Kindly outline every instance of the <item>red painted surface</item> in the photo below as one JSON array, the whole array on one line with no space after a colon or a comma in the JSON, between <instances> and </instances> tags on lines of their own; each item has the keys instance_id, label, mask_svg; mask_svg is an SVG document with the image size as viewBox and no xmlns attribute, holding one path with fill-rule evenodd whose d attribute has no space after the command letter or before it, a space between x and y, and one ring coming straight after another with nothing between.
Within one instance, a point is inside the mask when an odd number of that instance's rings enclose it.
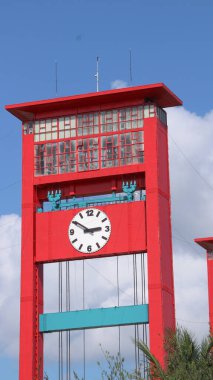
<instances>
[{"instance_id":1,"label":"red painted surface","mask_svg":"<svg viewBox=\"0 0 213 380\"><path fill-rule=\"evenodd\" d=\"M23 145L23 170L22 193L22 244L21 267L21 288L20 311L20 336L19 377L21 380L36 379L43 379L43 339L42 334L39 334L38 321L39 314L43 312L43 271L42 266L34 265L35 245L34 233L35 229L34 225L35 211L34 202L35 204L35 192L33 186L33 168L34 164L33 153L33 136L29 135L25 137Z\"/></svg>"},{"instance_id":2,"label":"red painted surface","mask_svg":"<svg viewBox=\"0 0 213 380\"><path fill-rule=\"evenodd\" d=\"M21 303L20 342L20 380L43 380L43 341L38 329L38 315L43 311L43 282L42 263L70 259L91 258L90 254L81 256L73 250L68 238L68 226L73 216L78 210L60 211L37 214L36 210L47 197L47 191L61 189L65 199L74 196L93 195L110 193L113 191L122 192L122 181L136 180L138 188L146 190L146 202L127 203L97 207L104 210L109 215L112 225L112 234L108 243L96 254L92 254L92 257L125 254L147 250L148 260L148 280L150 348L153 353L161 363L165 364L164 340L167 328L175 328L174 293L173 278L170 212L170 200L168 156L167 127L161 123L157 117L144 118L144 134L145 158L144 163L97 170L93 171L34 177L34 148L33 135L23 135L23 193L22 216ZM91 111L146 103L148 98L159 106L164 107L181 105L183 103L162 83L151 85L103 92L22 104L7 106L7 110L23 121L32 120L69 114L71 109L77 112Z\"/></svg>"},{"instance_id":3,"label":"red painted surface","mask_svg":"<svg viewBox=\"0 0 213 380\"><path fill-rule=\"evenodd\" d=\"M23 121L33 120L38 118L42 118L50 116L56 116L65 115L67 111L69 113L71 108L73 111L81 109L81 112L94 111L92 110L105 109L120 106L128 106L132 104L136 105L144 99L144 100L148 99L162 107L170 107L182 105L182 101L162 83L119 89L78 95L67 97L18 104L8 105L5 108L15 116Z\"/></svg>"},{"instance_id":4,"label":"red painted surface","mask_svg":"<svg viewBox=\"0 0 213 380\"><path fill-rule=\"evenodd\" d=\"M49 212L37 214L36 219L36 262L52 262L60 260L76 260L84 258L92 258L122 254L142 252L146 252L145 207L145 202L133 202L129 203L101 206L96 208L105 212L111 221L111 234L109 242L99 251L97 253L89 254L83 254L75 250L70 243L68 235L69 226L72 219L80 209L76 210Z\"/></svg>"},{"instance_id":5,"label":"red painted surface","mask_svg":"<svg viewBox=\"0 0 213 380\"><path fill-rule=\"evenodd\" d=\"M169 172L168 167L168 143L167 128L158 121L149 119L145 125L145 151L146 173L146 189L147 231L148 272L149 315L150 337L150 348L152 352L163 365L165 358L164 344L166 331L169 328L175 329L174 285L173 280L172 246L171 235L170 206Z\"/></svg>"},{"instance_id":6,"label":"red painted surface","mask_svg":"<svg viewBox=\"0 0 213 380\"><path fill-rule=\"evenodd\" d=\"M208 283L208 290L209 310L209 320L210 332L212 336L213 334L213 237L209 237L205 238L199 238L194 241L207 251L206 254L207 263Z\"/></svg>"}]
</instances>

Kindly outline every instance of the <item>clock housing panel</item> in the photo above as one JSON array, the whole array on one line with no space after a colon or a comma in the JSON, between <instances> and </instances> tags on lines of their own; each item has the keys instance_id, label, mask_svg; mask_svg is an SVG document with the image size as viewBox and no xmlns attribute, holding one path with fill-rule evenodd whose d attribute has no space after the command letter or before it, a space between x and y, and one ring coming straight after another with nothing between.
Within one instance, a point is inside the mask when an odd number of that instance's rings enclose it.
<instances>
[{"instance_id":1,"label":"clock housing panel","mask_svg":"<svg viewBox=\"0 0 213 380\"><path fill-rule=\"evenodd\" d=\"M41 213L36 215L36 262L44 262L68 260L76 260L86 258L106 257L121 254L130 254L146 251L146 234L145 211L145 201L139 201L126 203L101 206L91 208L103 211L109 219L111 224L111 234L109 239L105 246L96 252L92 253L82 253L78 251L71 245L68 233L70 223L78 212L86 209L75 209L63 211L49 212Z\"/></svg>"}]
</instances>

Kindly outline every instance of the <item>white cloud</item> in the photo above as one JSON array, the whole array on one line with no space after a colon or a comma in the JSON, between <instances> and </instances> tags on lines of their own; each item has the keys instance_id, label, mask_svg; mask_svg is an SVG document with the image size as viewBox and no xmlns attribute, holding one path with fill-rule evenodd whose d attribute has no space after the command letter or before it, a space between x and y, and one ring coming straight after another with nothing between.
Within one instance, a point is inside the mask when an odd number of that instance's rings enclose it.
<instances>
[{"instance_id":1,"label":"white cloud","mask_svg":"<svg viewBox=\"0 0 213 380\"><path fill-rule=\"evenodd\" d=\"M0 351L2 355L7 355L12 356L17 355L18 349L19 321L19 294L20 272L20 228L21 220L19 216L11 214L11 215L0 216L0 327Z\"/></svg>"},{"instance_id":2,"label":"white cloud","mask_svg":"<svg viewBox=\"0 0 213 380\"><path fill-rule=\"evenodd\" d=\"M173 236L177 322L191 329L199 339L208 333L207 275L206 270L205 252L192 242L195 237L212 235L213 201L213 180L211 175L213 159L212 147L213 135L213 111L202 117L193 114L183 108L168 110L170 167L171 179ZM0 353L9 356L17 355L18 350L19 318L19 285L20 241L20 217L16 215L6 215L0 217L0 327ZM86 307L111 306L117 303L116 286L116 258L102 260L92 260L85 263L85 287ZM117 335L116 328L111 336L106 328L101 330L86 332L88 360L92 360L95 354L100 353L99 343L103 342L104 349L116 349ZM120 302L124 305L129 303L133 296L132 261L130 257L120 258L120 287L124 291L120 293ZM57 299L57 283L58 279L57 265L51 264L45 271L46 284L52 284L45 286L45 311L56 311ZM71 301L73 310L82 308L82 278L82 262L70 264L71 272ZM46 347L50 357L57 359L57 338L52 334L46 340ZM80 348L73 353L77 361L82 355L81 349L82 343L82 333L76 332L72 334L74 346ZM128 328L125 333L123 328L122 335L123 348L131 347L130 336L134 336L132 328Z\"/></svg>"},{"instance_id":3,"label":"white cloud","mask_svg":"<svg viewBox=\"0 0 213 380\"><path fill-rule=\"evenodd\" d=\"M118 89L128 87L128 86L127 82L123 81L124 80L116 79L118 80L113 80L115 81L111 82L111 89Z\"/></svg>"}]
</instances>

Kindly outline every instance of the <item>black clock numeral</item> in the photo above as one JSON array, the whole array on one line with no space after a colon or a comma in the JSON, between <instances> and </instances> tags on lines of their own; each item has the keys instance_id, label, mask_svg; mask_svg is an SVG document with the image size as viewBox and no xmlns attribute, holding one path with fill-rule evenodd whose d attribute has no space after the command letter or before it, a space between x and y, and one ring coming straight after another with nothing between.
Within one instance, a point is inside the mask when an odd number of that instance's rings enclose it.
<instances>
[{"instance_id":1,"label":"black clock numeral","mask_svg":"<svg viewBox=\"0 0 213 380\"><path fill-rule=\"evenodd\" d=\"M87 247L87 251L90 252L92 251L92 246L90 245L88 246Z\"/></svg>"},{"instance_id":2,"label":"black clock numeral","mask_svg":"<svg viewBox=\"0 0 213 380\"><path fill-rule=\"evenodd\" d=\"M87 210L86 212L87 216L93 216L94 212L94 210Z\"/></svg>"},{"instance_id":3,"label":"black clock numeral","mask_svg":"<svg viewBox=\"0 0 213 380\"><path fill-rule=\"evenodd\" d=\"M109 226L105 226L105 232L109 232Z\"/></svg>"},{"instance_id":4,"label":"black clock numeral","mask_svg":"<svg viewBox=\"0 0 213 380\"><path fill-rule=\"evenodd\" d=\"M70 235L74 235L74 229L70 229Z\"/></svg>"}]
</instances>

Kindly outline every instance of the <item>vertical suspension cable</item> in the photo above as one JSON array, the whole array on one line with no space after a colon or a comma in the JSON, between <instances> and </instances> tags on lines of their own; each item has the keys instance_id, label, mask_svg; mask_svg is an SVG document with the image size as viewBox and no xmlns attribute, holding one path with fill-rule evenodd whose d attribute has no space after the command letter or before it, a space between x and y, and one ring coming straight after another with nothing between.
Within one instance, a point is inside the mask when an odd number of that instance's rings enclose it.
<instances>
[{"instance_id":1,"label":"vertical suspension cable","mask_svg":"<svg viewBox=\"0 0 213 380\"><path fill-rule=\"evenodd\" d=\"M86 367L85 364L86 357L85 346L86 342L85 344L85 329L83 329L83 380L85 380ZM85 272L84 259L83 262L83 311L85 308Z\"/></svg>"},{"instance_id":2,"label":"vertical suspension cable","mask_svg":"<svg viewBox=\"0 0 213 380\"><path fill-rule=\"evenodd\" d=\"M70 366L70 331L66 331L66 379L69 380L70 380L71 369ZM69 262L66 262L66 311L70 311L70 273L69 275L70 270L69 266Z\"/></svg>"},{"instance_id":3,"label":"vertical suspension cable","mask_svg":"<svg viewBox=\"0 0 213 380\"><path fill-rule=\"evenodd\" d=\"M136 305L136 284L135 267L135 254L133 254L133 283L134 299L134 305ZM137 334L136 325L134 325L134 333L135 345L134 349L135 347L135 367L136 373L138 369L137 360L137 345L136 347Z\"/></svg>"},{"instance_id":4,"label":"vertical suspension cable","mask_svg":"<svg viewBox=\"0 0 213 380\"><path fill-rule=\"evenodd\" d=\"M141 284L142 292L142 304L145 304L146 302L146 279L145 260L145 254L141 254ZM148 362L146 357L143 353L143 374L144 378L147 377L147 370ZM145 324L144 323L142 327L143 331L142 335L143 343L144 341L146 345L147 343L147 325Z\"/></svg>"},{"instance_id":5,"label":"vertical suspension cable","mask_svg":"<svg viewBox=\"0 0 213 380\"><path fill-rule=\"evenodd\" d=\"M136 305L138 305L138 282L137 265L137 256L135 253L134 257L135 255L135 285ZM137 345L137 369L139 369L139 360L140 362L139 353L139 349ZM137 323L136 328L136 340L139 341L139 326Z\"/></svg>"},{"instance_id":6,"label":"vertical suspension cable","mask_svg":"<svg viewBox=\"0 0 213 380\"><path fill-rule=\"evenodd\" d=\"M120 305L120 296L119 281L119 258L117 255L117 290L118 308ZM119 351L119 357L121 353L121 343L120 345L121 335L120 326L118 326L118 331L119 337L118 341L119 343L118 347L119 349L118 353Z\"/></svg>"},{"instance_id":7,"label":"vertical suspension cable","mask_svg":"<svg viewBox=\"0 0 213 380\"><path fill-rule=\"evenodd\" d=\"M62 331L59 331L59 380L63 380L63 340ZM59 312L62 312L62 305L63 301L62 296L62 263L59 263L59 300Z\"/></svg>"},{"instance_id":8,"label":"vertical suspension cable","mask_svg":"<svg viewBox=\"0 0 213 380\"><path fill-rule=\"evenodd\" d=\"M59 331L58 342L58 376L59 380L61 380L61 357L60 344L61 346L60 339L60 333ZM59 262L58 269L58 309L60 313L60 264Z\"/></svg>"},{"instance_id":9,"label":"vertical suspension cable","mask_svg":"<svg viewBox=\"0 0 213 380\"><path fill-rule=\"evenodd\" d=\"M71 380L71 334L70 336L71 332L69 330L68 333L68 368L69 372L68 370L69 375L68 380ZM70 264L68 261L68 311L72 310L71 309L70 298Z\"/></svg>"}]
</instances>

